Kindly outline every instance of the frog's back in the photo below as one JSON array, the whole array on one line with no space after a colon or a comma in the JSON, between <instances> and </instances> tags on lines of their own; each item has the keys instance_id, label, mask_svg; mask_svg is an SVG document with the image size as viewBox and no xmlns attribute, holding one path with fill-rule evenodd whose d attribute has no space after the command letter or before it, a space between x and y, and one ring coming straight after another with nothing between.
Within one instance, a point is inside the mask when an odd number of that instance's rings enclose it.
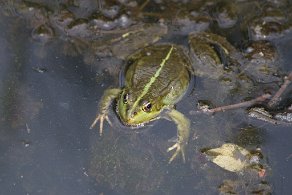
<instances>
[{"instance_id":1,"label":"frog's back","mask_svg":"<svg viewBox=\"0 0 292 195\"><path fill-rule=\"evenodd\" d=\"M175 104L184 94L188 87L190 80L190 72L192 68L187 55L185 53L183 48L179 46L173 45L154 45L146 48L130 56L128 60L129 65L127 70L126 70L125 87L132 90L132 93L139 97L143 92L147 99L163 101L167 105Z\"/></svg>"}]
</instances>

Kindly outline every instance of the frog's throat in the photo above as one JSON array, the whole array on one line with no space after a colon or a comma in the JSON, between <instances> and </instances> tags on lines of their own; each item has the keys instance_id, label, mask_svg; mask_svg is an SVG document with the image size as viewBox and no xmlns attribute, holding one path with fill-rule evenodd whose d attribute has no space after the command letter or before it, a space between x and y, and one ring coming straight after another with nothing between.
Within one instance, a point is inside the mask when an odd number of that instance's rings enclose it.
<instances>
[{"instance_id":1,"label":"frog's throat","mask_svg":"<svg viewBox=\"0 0 292 195\"><path fill-rule=\"evenodd\" d=\"M166 56L162 61L159 66L160 66L155 73L154 76L151 77L149 81L145 86L140 96L138 96L138 97L134 103L129 113L133 113L134 109L136 108L140 101L148 92L151 86L156 80L164 66L169 59L173 50L174 46L172 44L171 47L168 52Z\"/></svg>"}]
</instances>

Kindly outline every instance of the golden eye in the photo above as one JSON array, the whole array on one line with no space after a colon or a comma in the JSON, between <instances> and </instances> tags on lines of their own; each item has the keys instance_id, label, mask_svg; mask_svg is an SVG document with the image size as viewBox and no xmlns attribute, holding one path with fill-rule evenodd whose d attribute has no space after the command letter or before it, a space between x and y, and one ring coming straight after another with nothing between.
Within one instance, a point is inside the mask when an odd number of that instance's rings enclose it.
<instances>
[{"instance_id":1,"label":"golden eye","mask_svg":"<svg viewBox=\"0 0 292 195\"><path fill-rule=\"evenodd\" d=\"M144 104L142 110L145 112L150 112L151 108L152 108L152 104L149 102L148 102Z\"/></svg>"}]
</instances>

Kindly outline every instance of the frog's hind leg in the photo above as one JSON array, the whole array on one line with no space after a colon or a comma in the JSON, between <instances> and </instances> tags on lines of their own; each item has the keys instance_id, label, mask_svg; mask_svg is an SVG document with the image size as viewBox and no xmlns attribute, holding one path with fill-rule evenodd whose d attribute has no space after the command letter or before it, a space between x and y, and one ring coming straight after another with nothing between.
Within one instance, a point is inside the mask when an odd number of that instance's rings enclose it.
<instances>
[{"instance_id":1,"label":"frog's hind leg","mask_svg":"<svg viewBox=\"0 0 292 195\"><path fill-rule=\"evenodd\" d=\"M176 158L179 153L183 154L182 155L183 160L185 163L185 148L188 142L189 137L190 133L190 122L188 118L187 118L181 113L174 109L172 109L167 113L171 120L175 122L177 126L177 134L178 138L176 143L172 146L168 148L168 152L173 150L176 149L174 153L170 159L169 162L170 163Z\"/></svg>"}]
</instances>

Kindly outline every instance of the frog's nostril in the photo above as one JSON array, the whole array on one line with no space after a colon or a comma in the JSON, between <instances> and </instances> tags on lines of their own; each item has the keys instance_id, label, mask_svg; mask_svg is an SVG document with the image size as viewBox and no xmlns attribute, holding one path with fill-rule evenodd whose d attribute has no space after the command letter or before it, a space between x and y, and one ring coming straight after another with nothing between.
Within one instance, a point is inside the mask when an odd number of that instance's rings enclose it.
<instances>
[{"instance_id":1,"label":"frog's nostril","mask_svg":"<svg viewBox=\"0 0 292 195\"><path fill-rule=\"evenodd\" d=\"M134 112L133 115L137 115L137 112Z\"/></svg>"}]
</instances>

